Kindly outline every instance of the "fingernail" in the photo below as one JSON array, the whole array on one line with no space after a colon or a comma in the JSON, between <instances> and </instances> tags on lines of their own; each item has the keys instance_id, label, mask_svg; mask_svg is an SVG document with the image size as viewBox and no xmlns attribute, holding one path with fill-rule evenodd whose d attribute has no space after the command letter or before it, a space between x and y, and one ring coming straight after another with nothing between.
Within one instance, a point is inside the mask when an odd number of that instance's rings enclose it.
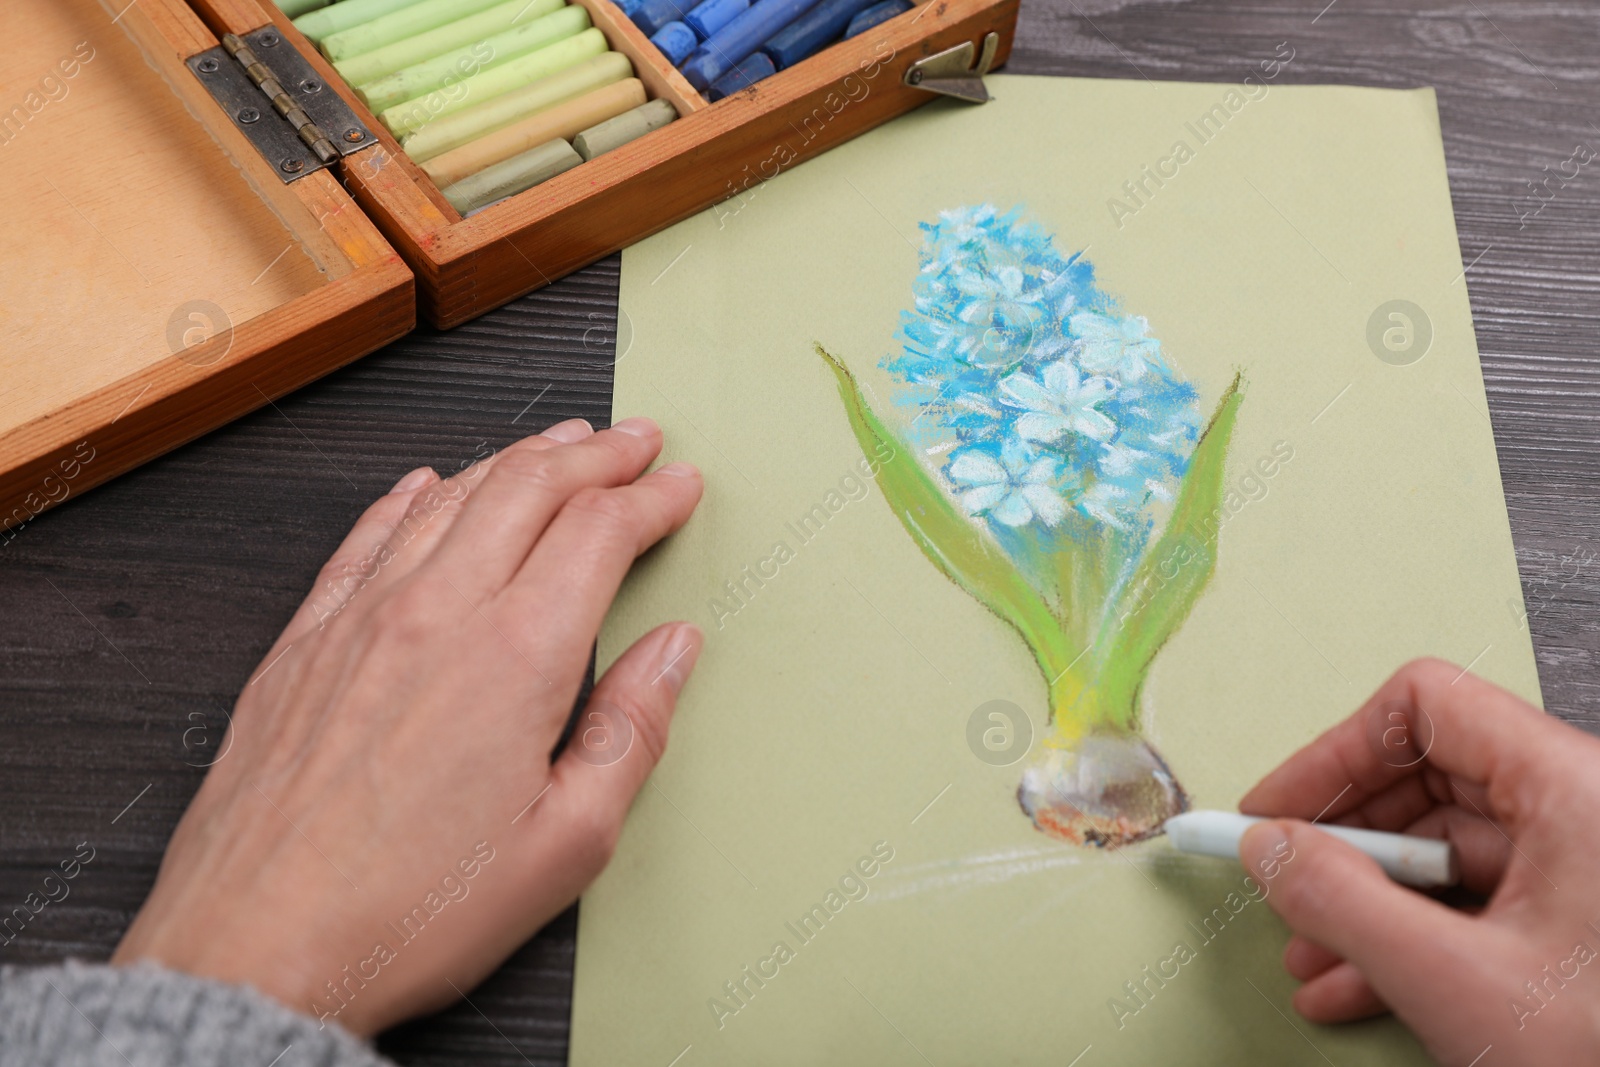
<instances>
[{"instance_id":1,"label":"fingernail","mask_svg":"<svg viewBox=\"0 0 1600 1067\"><path fill-rule=\"evenodd\" d=\"M690 477L699 474L698 469L691 464L680 462L673 462L658 469L657 473L678 477Z\"/></svg>"},{"instance_id":2,"label":"fingernail","mask_svg":"<svg viewBox=\"0 0 1600 1067\"><path fill-rule=\"evenodd\" d=\"M1241 862L1251 874L1268 879L1275 877L1278 870L1292 853L1285 825L1279 821L1269 820L1250 827L1240 839L1239 854Z\"/></svg>"},{"instance_id":3,"label":"fingernail","mask_svg":"<svg viewBox=\"0 0 1600 1067\"><path fill-rule=\"evenodd\" d=\"M431 467L421 467L410 472L397 482L391 490L390 494L409 492L420 488L428 483L435 477L435 473Z\"/></svg>"},{"instance_id":4,"label":"fingernail","mask_svg":"<svg viewBox=\"0 0 1600 1067\"><path fill-rule=\"evenodd\" d=\"M694 667L703 644L703 633L696 625L681 622L670 634L660 655L652 685L659 684L667 686L675 697L680 692Z\"/></svg>"},{"instance_id":5,"label":"fingernail","mask_svg":"<svg viewBox=\"0 0 1600 1067\"><path fill-rule=\"evenodd\" d=\"M612 425L612 429L637 437L643 437L651 435L657 432L658 428L654 420L644 417L631 417Z\"/></svg>"},{"instance_id":6,"label":"fingernail","mask_svg":"<svg viewBox=\"0 0 1600 1067\"><path fill-rule=\"evenodd\" d=\"M590 423L583 419L579 418L564 421L551 426L541 432L539 436L565 444L575 443L592 435L594 431Z\"/></svg>"}]
</instances>

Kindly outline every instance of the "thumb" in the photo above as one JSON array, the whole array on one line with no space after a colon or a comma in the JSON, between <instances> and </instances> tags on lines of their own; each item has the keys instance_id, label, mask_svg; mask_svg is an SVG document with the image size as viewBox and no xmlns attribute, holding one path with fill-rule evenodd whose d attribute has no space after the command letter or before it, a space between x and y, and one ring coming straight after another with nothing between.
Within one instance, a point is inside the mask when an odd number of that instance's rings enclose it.
<instances>
[{"instance_id":1,"label":"thumb","mask_svg":"<svg viewBox=\"0 0 1600 1067\"><path fill-rule=\"evenodd\" d=\"M541 820L556 838L555 846L588 870L589 878L598 873L609 858L630 805L663 753L677 696L692 671L705 640L699 628L689 623L670 623L648 633L627 650L601 677L579 717L566 747L552 768L549 793Z\"/></svg>"},{"instance_id":2,"label":"thumb","mask_svg":"<svg viewBox=\"0 0 1600 1067\"><path fill-rule=\"evenodd\" d=\"M1374 860L1350 845L1299 820L1271 820L1250 827L1240 842L1240 859L1265 888L1268 905L1298 934L1344 959L1359 971L1379 997L1402 1017L1426 1010L1437 999L1440 975L1458 973L1463 959L1474 951L1474 924L1466 917L1390 880Z\"/></svg>"}]
</instances>

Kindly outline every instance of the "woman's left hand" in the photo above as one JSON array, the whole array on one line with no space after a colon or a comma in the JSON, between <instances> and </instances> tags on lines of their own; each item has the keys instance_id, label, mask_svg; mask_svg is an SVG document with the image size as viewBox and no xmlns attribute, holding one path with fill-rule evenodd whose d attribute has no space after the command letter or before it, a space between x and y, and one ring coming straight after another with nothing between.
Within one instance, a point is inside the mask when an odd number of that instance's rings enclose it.
<instances>
[{"instance_id":1,"label":"woman's left hand","mask_svg":"<svg viewBox=\"0 0 1600 1067\"><path fill-rule=\"evenodd\" d=\"M675 699L697 659L703 636L690 623L669 623L643 636L601 678L561 758L550 760L586 674L598 628L634 558L686 522L703 493L699 472L681 463L644 474L663 446L655 423L637 417L596 433L580 419L561 423L443 481L427 468L412 472L359 520L238 700L223 751L171 839L154 888L114 956L115 964L147 960L201 976L251 985L287 1005L365 1035L455 1000L576 898L607 862L632 799L663 752Z\"/></svg>"}]
</instances>

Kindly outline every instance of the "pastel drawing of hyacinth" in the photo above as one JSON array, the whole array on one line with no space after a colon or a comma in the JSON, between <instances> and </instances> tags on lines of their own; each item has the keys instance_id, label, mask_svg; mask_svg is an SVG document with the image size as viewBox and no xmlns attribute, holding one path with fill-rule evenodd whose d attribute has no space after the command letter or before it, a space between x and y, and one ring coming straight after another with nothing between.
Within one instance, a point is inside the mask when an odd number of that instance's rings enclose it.
<instances>
[{"instance_id":1,"label":"pastel drawing of hyacinth","mask_svg":"<svg viewBox=\"0 0 1600 1067\"><path fill-rule=\"evenodd\" d=\"M1225 458L1242 395L1237 377L1204 423L1196 390L1167 364L1145 318L1126 314L1095 282L1093 267L1081 254L1063 258L1044 229L1024 219L1020 207L1003 214L988 204L943 212L935 223L926 223L912 310L901 312L900 350L881 363L896 384L897 427L892 429L873 411L848 367L817 345L835 375L851 428L865 453L879 456L882 443L896 446L876 478L906 531L934 566L1016 631L1030 647L1046 685L1051 725L1018 786L1018 801L1040 830L1073 843L1116 846L1154 835L1188 800L1166 763L1140 734L1141 688L1156 654L1186 618L1214 571Z\"/></svg>"}]
</instances>

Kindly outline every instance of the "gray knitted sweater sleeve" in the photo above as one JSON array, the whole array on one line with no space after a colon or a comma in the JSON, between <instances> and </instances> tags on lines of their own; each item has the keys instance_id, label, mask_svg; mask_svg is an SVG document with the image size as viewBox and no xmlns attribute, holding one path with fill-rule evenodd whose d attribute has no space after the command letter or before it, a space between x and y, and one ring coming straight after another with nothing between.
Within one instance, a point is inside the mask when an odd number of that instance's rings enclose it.
<instances>
[{"instance_id":1,"label":"gray knitted sweater sleeve","mask_svg":"<svg viewBox=\"0 0 1600 1067\"><path fill-rule=\"evenodd\" d=\"M295 1012L246 987L223 984L149 966L123 967L69 963L61 967L0 967L0 1067L232 1067L250 1065L285 1067L394 1067L389 1061L339 1027Z\"/></svg>"}]
</instances>

